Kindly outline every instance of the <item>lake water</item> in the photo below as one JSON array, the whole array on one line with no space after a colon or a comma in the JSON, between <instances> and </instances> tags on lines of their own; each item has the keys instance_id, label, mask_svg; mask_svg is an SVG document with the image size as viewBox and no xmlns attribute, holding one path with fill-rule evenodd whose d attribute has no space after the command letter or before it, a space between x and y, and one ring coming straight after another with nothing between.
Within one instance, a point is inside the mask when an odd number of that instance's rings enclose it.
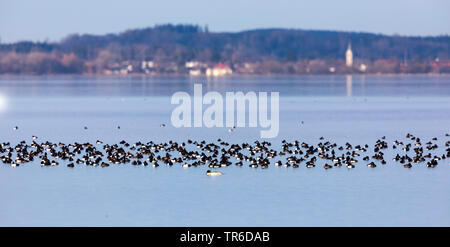
<instances>
[{"instance_id":1,"label":"lake water","mask_svg":"<svg viewBox=\"0 0 450 247\"><path fill-rule=\"evenodd\" d=\"M71 169L62 164L56 167L40 167L38 161L13 168L7 165L0 164L0 226L450 226L450 159L442 160L436 168L430 169L423 164L407 169L396 163L392 163L393 149L385 151L388 164L374 169L361 165L351 171L344 167L325 170L320 166L309 170L302 165L298 169L270 166L268 170L233 166L221 168L225 175L213 178L205 176L206 166L185 169L180 166L158 168L126 165L105 168L81 166ZM176 107L170 104L170 96L179 90L193 94L193 83L203 83L203 91L217 91L223 94L229 91L280 92L280 131L277 138L267 140L275 147L279 147L283 139L317 144L322 136L341 145L346 143L372 145L384 135L388 144L397 139L404 140L407 133L411 133L425 141L437 136L440 147L436 154L444 154L445 133L450 133L450 76L294 76L234 77L213 79L181 77L91 77L79 76L17 77L1 76L0 81L0 141L16 144L22 140L31 141L31 135L39 136L38 140L69 143L78 142L94 142L99 139L106 143L117 143L122 140L147 142L184 141L188 139L212 141L220 138L231 143L253 142L260 139L260 128L238 128L230 133L227 128L173 128L170 123L171 112Z\"/></svg>"}]
</instances>

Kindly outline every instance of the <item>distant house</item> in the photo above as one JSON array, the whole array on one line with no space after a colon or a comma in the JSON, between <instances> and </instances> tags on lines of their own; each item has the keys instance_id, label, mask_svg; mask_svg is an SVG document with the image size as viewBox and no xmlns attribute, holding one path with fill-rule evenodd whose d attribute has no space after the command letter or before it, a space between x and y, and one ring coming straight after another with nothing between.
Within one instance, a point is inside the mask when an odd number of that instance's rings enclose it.
<instances>
[{"instance_id":1,"label":"distant house","mask_svg":"<svg viewBox=\"0 0 450 247\"><path fill-rule=\"evenodd\" d=\"M141 69L144 73L149 74L154 71L155 66L156 66L155 62L151 61L142 61L141 64Z\"/></svg>"},{"instance_id":2,"label":"distant house","mask_svg":"<svg viewBox=\"0 0 450 247\"><path fill-rule=\"evenodd\" d=\"M219 62L220 63L216 64L213 68L207 68L206 73L207 76L221 76L230 75L232 74L232 70L230 66L224 64Z\"/></svg>"},{"instance_id":3,"label":"distant house","mask_svg":"<svg viewBox=\"0 0 450 247\"><path fill-rule=\"evenodd\" d=\"M110 66L109 67L108 69L104 70L104 74L111 75L126 75L132 72L133 72L133 65L132 65L127 61L120 64L118 63L116 63Z\"/></svg>"},{"instance_id":4,"label":"distant house","mask_svg":"<svg viewBox=\"0 0 450 247\"><path fill-rule=\"evenodd\" d=\"M197 68L199 67L201 63L200 63L196 61L189 61L185 63L185 67L189 69Z\"/></svg>"},{"instance_id":5,"label":"distant house","mask_svg":"<svg viewBox=\"0 0 450 247\"><path fill-rule=\"evenodd\" d=\"M368 67L364 64L360 64L359 70L362 72L366 72L367 68Z\"/></svg>"},{"instance_id":6,"label":"distant house","mask_svg":"<svg viewBox=\"0 0 450 247\"><path fill-rule=\"evenodd\" d=\"M201 75L204 70L207 66L206 64L198 61L189 61L185 63L185 67L188 71L190 76L197 76Z\"/></svg>"}]
</instances>

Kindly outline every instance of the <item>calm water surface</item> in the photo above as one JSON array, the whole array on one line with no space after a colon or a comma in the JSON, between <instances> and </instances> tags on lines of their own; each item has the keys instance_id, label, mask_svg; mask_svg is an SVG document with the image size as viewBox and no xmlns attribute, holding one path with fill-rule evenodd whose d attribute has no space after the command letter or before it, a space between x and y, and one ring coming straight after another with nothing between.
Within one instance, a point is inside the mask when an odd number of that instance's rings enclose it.
<instances>
[{"instance_id":1,"label":"calm water surface","mask_svg":"<svg viewBox=\"0 0 450 247\"><path fill-rule=\"evenodd\" d=\"M436 169L427 169L424 164L407 169L390 162L393 155L391 148L386 154L388 165L371 169L362 165L350 171L343 167L326 170L322 168L306 169L303 165L297 169L272 166L265 170L231 166L221 169L226 175L214 178L204 176L207 166L185 169L178 166L160 167L111 166L107 168L79 166L71 170L61 163L58 167L41 167L36 162L14 168L0 164L0 226L7 226L299 226L450 226L450 167L448 159L440 162ZM219 138L234 143L252 142L259 139L260 128L239 128L230 134L226 128L175 128L170 125L171 110L176 106L169 104L173 92L184 91L192 94L194 83L203 83L203 90L223 93L229 91L280 91L280 132L278 137L269 140L278 148L282 140L298 140L317 145L321 136L342 145L346 143L373 145L378 138L385 135L388 142L403 138L409 132L427 141L436 136L441 147L438 153L443 154L445 141L450 139L443 134L450 133L450 76L291 76L237 77L213 79L181 77L46 77L2 77L0 79L0 140L15 143L25 139L30 143L32 135L37 135L40 141L48 140L56 142L94 142L99 139L107 143L116 143L122 140L164 142L169 140L184 141L188 139L213 141ZM165 123L168 127L160 128L160 123ZM18 131L13 131L13 126L20 126Z\"/></svg>"}]
</instances>

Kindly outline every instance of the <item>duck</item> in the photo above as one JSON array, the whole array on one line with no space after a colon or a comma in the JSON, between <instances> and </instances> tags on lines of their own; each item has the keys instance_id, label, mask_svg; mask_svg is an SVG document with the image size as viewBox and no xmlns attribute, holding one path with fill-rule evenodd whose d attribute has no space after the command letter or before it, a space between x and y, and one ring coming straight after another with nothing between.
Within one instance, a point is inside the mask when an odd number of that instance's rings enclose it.
<instances>
[{"instance_id":1,"label":"duck","mask_svg":"<svg viewBox=\"0 0 450 247\"><path fill-rule=\"evenodd\" d=\"M350 163L345 166L349 169L351 169L355 168L355 165L354 165Z\"/></svg>"},{"instance_id":2,"label":"duck","mask_svg":"<svg viewBox=\"0 0 450 247\"><path fill-rule=\"evenodd\" d=\"M333 167L332 166L327 164L325 164L324 167L325 169L329 169Z\"/></svg>"},{"instance_id":3,"label":"duck","mask_svg":"<svg viewBox=\"0 0 450 247\"><path fill-rule=\"evenodd\" d=\"M215 171L207 170L206 173L207 176L219 176L224 174L225 173Z\"/></svg>"},{"instance_id":4,"label":"duck","mask_svg":"<svg viewBox=\"0 0 450 247\"><path fill-rule=\"evenodd\" d=\"M375 168L376 166L377 165L373 162L370 163L366 165L371 168Z\"/></svg>"},{"instance_id":5,"label":"duck","mask_svg":"<svg viewBox=\"0 0 450 247\"><path fill-rule=\"evenodd\" d=\"M306 168L311 168L315 167L315 164L311 163L307 163L309 164L306 164Z\"/></svg>"}]
</instances>

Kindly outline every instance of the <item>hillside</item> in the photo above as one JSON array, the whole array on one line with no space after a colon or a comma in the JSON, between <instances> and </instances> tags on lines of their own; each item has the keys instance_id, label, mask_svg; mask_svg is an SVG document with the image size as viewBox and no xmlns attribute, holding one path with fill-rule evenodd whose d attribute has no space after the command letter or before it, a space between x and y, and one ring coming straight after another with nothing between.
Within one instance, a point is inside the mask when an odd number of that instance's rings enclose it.
<instances>
[{"instance_id":1,"label":"hillside","mask_svg":"<svg viewBox=\"0 0 450 247\"><path fill-rule=\"evenodd\" d=\"M130 64L137 63L141 61L153 61L159 64L169 64L178 68L166 71L182 72L184 63L188 61L197 61L207 64L213 64L220 62L232 65L246 63L265 63L269 61L279 64L292 64L314 60L319 60L334 66L339 66L339 60L343 60L346 49L350 43L355 58L367 64L380 60L414 63L426 63L432 66L432 61L449 61L450 36L428 37L391 36L367 33L305 30L293 29L267 29L251 30L233 33L209 32L207 28L191 25L161 25L149 28L129 30L118 34L96 35L70 35L57 43L45 43L23 42L0 45L0 73L71 73L98 72L109 67L126 62ZM31 68L25 69L10 67L9 63L22 59L25 64L32 63L28 61L30 53L36 53L35 58L40 63L50 63L50 65L42 65L39 72ZM50 60L59 58L60 64L52 64Z\"/></svg>"}]
</instances>

